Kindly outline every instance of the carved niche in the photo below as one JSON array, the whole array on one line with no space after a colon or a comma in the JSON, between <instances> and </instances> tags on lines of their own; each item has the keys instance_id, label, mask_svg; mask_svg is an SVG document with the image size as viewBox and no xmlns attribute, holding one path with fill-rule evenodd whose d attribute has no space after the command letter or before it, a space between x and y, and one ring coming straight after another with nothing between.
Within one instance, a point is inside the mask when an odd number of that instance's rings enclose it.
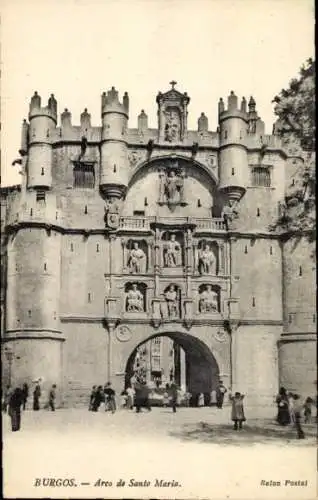
<instances>
[{"instance_id":1,"label":"carved niche","mask_svg":"<svg viewBox=\"0 0 318 500\"><path fill-rule=\"evenodd\" d=\"M149 266L149 254L147 242L145 240L131 239L127 240L123 239L122 242L123 246L124 260L124 270L128 271L132 274L144 274L147 270Z\"/></svg>"},{"instance_id":2,"label":"carved niche","mask_svg":"<svg viewBox=\"0 0 318 500\"><path fill-rule=\"evenodd\" d=\"M158 123L159 139L168 143L173 143L183 141L187 128L187 106L190 100L186 93L182 94L174 88L177 82L174 81L170 82L172 87L168 92L164 93L159 92L157 96L159 125Z\"/></svg>"},{"instance_id":3,"label":"carved niche","mask_svg":"<svg viewBox=\"0 0 318 500\"><path fill-rule=\"evenodd\" d=\"M198 244L197 250L195 255L196 259L195 266L198 272L202 275L215 275L219 274L220 263L219 260L219 249L218 245L214 240L213 242L206 240L200 240Z\"/></svg>"},{"instance_id":4,"label":"carved niche","mask_svg":"<svg viewBox=\"0 0 318 500\"><path fill-rule=\"evenodd\" d=\"M166 167L159 168L159 198L158 202L160 205L167 204L168 206L177 205L185 206L186 205L184 193L185 176L185 172L183 168L179 167L178 162L174 162L173 164Z\"/></svg>"},{"instance_id":5,"label":"carved niche","mask_svg":"<svg viewBox=\"0 0 318 500\"><path fill-rule=\"evenodd\" d=\"M142 313L146 311L146 285L143 283L127 283L125 287L125 311L129 313Z\"/></svg>"},{"instance_id":6,"label":"carved niche","mask_svg":"<svg viewBox=\"0 0 318 500\"><path fill-rule=\"evenodd\" d=\"M214 314L220 312L220 287L215 285L209 284L201 284L198 290L198 310L200 314Z\"/></svg>"},{"instance_id":7,"label":"carved niche","mask_svg":"<svg viewBox=\"0 0 318 500\"><path fill-rule=\"evenodd\" d=\"M182 232L164 232L162 236L163 243L162 244L162 248L163 266L169 268L173 268L182 267L184 264L184 240Z\"/></svg>"},{"instance_id":8,"label":"carved niche","mask_svg":"<svg viewBox=\"0 0 318 500\"><path fill-rule=\"evenodd\" d=\"M162 304L162 315L164 319L168 319L173 320L181 318L181 290L179 286L174 284L170 284L164 291L164 301Z\"/></svg>"}]
</instances>

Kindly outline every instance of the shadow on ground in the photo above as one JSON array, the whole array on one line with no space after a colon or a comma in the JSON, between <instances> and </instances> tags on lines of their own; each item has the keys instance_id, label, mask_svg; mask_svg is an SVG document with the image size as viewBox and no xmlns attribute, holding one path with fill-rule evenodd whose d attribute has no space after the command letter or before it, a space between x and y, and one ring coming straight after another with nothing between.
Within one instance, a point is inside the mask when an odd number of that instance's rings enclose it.
<instances>
[{"instance_id":1,"label":"shadow on ground","mask_svg":"<svg viewBox=\"0 0 318 500\"><path fill-rule=\"evenodd\" d=\"M195 441L205 443L209 443L240 446L245 445L258 444L291 443L300 444L303 446L310 446L315 445L316 439L316 430L314 426L309 428L304 427L306 439L298 440L296 430L292 427L283 428L272 424L269 426L261 426L261 424L245 424L242 430L235 431L232 425L217 424L213 425L203 422L198 422L200 423L184 425L177 431L172 431L168 434L172 437L187 441Z\"/></svg>"}]
</instances>

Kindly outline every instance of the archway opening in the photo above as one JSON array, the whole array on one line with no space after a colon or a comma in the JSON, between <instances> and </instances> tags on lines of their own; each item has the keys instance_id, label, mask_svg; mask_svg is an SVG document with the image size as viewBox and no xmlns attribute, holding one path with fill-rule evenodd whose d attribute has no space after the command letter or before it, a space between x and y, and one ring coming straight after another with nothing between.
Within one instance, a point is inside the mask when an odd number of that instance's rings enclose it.
<instances>
[{"instance_id":1,"label":"archway opening","mask_svg":"<svg viewBox=\"0 0 318 500\"><path fill-rule=\"evenodd\" d=\"M129 356L126 366L125 375L125 388L129 387L136 374L142 376L158 395L173 379L183 392L189 394L189 406L199 406L204 400L204 405L209 405L211 400L211 392L217 390L219 383L219 368L215 358L207 345L197 338L189 334L177 332L169 332L162 334L153 335L137 345Z\"/></svg>"}]
</instances>

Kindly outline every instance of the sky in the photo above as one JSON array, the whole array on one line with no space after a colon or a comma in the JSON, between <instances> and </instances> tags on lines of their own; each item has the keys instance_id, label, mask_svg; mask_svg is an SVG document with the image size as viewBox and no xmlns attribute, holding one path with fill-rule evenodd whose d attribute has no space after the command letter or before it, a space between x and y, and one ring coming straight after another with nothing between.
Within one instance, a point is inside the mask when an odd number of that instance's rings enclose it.
<instances>
[{"instance_id":1,"label":"sky","mask_svg":"<svg viewBox=\"0 0 318 500\"><path fill-rule=\"evenodd\" d=\"M45 105L50 94L54 93L57 100L59 115L66 107L72 112L72 124L78 125L80 113L86 108L92 114L92 125L100 126L100 113L101 93L115 86L121 95L127 90L130 98L130 127L135 127L141 108L148 114L150 127L157 127L156 93L168 90L171 79L177 80L176 89L188 93L191 99L188 109L188 129L197 129L197 120L202 111L209 117L209 129L215 130L217 125L217 104L220 97L226 98L232 89L240 97L253 95L256 100L259 114L266 124L266 133L271 133L274 120L272 99L298 72L301 65L310 57L314 57L314 3L309 0L71 0L1 0L1 19L1 181L3 186L21 182L17 167L11 166L13 160L19 156L22 118L27 118L29 102L35 90L41 95Z\"/></svg>"}]
</instances>

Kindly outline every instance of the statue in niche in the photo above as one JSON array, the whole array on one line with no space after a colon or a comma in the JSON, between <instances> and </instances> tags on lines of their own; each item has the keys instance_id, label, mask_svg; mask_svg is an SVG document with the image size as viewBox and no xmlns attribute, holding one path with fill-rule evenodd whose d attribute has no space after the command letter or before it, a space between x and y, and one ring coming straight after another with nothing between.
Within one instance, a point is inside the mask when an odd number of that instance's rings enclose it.
<instances>
[{"instance_id":1,"label":"statue in niche","mask_svg":"<svg viewBox=\"0 0 318 500\"><path fill-rule=\"evenodd\" d=\"M234 219L238 217L238 212L236 209L237 202L232 201L234 200L229 199L228 204L223 207L222 213L222 217L224 221L227 231L230 227L230 226Z\"/></svg>"},{"instance_id":2,"label":"statue in niche","mask_svg":"<svg viewBox=\"0 0 318 500\"><path fill-rule=\"evenodd\" d=\"M179 315L178 294L178 290L176 286L172 285L170 285L168 289L165 293L165 298L167 305L167 309L168 317L172 319L177 318Z\"/></svg>"},{"instance_id":3,"label":"statue in niche","mask_svg":"<svg viewBox=\"0 0 318 500\"><path fill-rule=\"evenodd\" d=\"M213 313L218 312L219 307L218 306L218 294L213 290L211 285L207 285L206 289L204 290L200 293L199 306L199 311L204 314L205 313Z\"/></svg>"},{"instance_id":4,"label":"statue in niche","mask_svg":"<svg viewBox=\"0 0 318 500\"><path fill-rule=\"evenodd\" d=\"M173 170L171 170L166 178L165 183L165 193L169 204L170 203L182 203L184 200L184 174L182 170L181 175L176 175L176 172Z\"/></svg>"},{"instance_id":5,"label":"statue in niche","mask_svg":"<svg viewBox=\"0 0 318 500\"><path fill-rule=\"evenodd\" d=\"M165 123L164 136L164 140L168 142L174 142L180 140L180 119L178 111L170 109L165 112L166 121Z\"/></svg>"},{"instance_id":6,"label":"statue in niche","mask_svg":"<svg viewBox=\"0 0 318 500\"><path fill-rule=\"evenodd\" d=\"M200 274L216 274L216 259L214 253L208 244L204 245L204 249L199 251L199 270Z\"/></svg>"},{"instance_id":7,"label":"statue in niche","mask_svg":"<svg viewBox=\"0 0 318 500\"><path fill-rule=\"evenodd\" d=\"M130 251L127 264L131 273L136 274L143 272L145 268L146 255L145 255L144 251L140 248L139 247L139 243L134 241L133 246L133 247Z\"/></svg>"},{"instance_id":8,"label":"statue in niche","mask_svg":"<svg viewBox=\"0 0 318 500\"><path fill-rule=\"evenodd\" d=\"M128 292L126 298L126 311L129 312L143 312L144 310L144 297L142 293L140 291L137 286L137 284L133 284L131 289Z\"/></svg>"},{"instance_id":9,"label":"statue in niche","mask_svg":"<svg viewBox=\"0 0 318 500\"><path fill-rule=\"evenodd\" d=\"M174 267L181 266L182 264L182 260L181 247L180 243L176 240L176 238L175 234L171 234L170 239L166 244L165 247L166 247L164 257L164 261L165 267Z\"/></svg>"}]
</instances>

